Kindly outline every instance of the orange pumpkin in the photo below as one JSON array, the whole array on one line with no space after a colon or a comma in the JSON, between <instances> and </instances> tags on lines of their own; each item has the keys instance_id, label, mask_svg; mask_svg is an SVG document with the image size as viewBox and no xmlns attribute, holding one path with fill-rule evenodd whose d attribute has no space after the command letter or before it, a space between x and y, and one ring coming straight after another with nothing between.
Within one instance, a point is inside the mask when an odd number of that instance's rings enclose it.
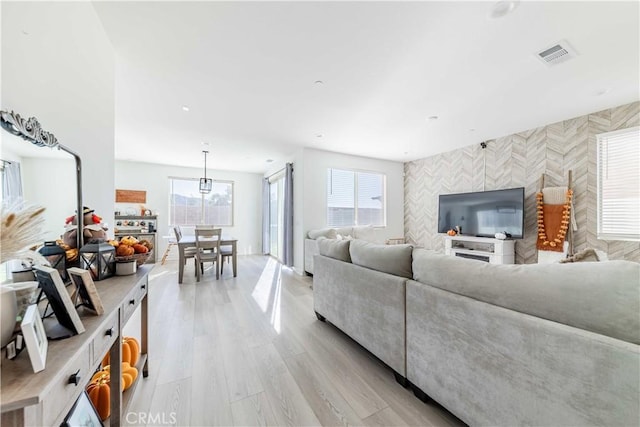
<instances>
[{"instance_id":1,"label":"orange pumpkin","mask_svg":"<svg viewBox=\"0 0 640 427\"><path fill-rule=\"evenodd\" d=\"M104 422L110 415L111 406L110 405L110 386L107 380L103 379L90 383L86 390L90 398L100 417Z\"/></svg>"},{"instance_id":2,"label":"orange pumpkin","mask_svg":"<svg viewBox=\"0 0 640 427\"><path fill-rule=\"evenodd\" d=\"M128 362L123 362L121 366L122 386L122 391L127 390L133 384L136 379L138 375L138 370L134 367L130 366ZM101 370L97 372L94 376L92 380L96 379L97 381L106 379L110 385L110 365L107 365Z\"/></svg>"},{"instance_id":3,"label":"orange pumpkin","mask_svg":"<svg viewBox=\"0 0 640 427\"><path fill-rule=\"evenodd\" d=\"M140 347L138 341L133 337L123 337L122 356L122 361L130 364L130 366L136 366L138 362L140 354Z\"/></svg>"},{"instance_id":4,"label":"orange pumpkin","mask_svg":"<svg viewBox=\"0 0 640 427\"><path fill-rule=\"evenodd\" d=\"M124 337L122 341L122 361L129 363L130 366L136 366L139 360L140 354L140 349L138 341L133 337ZM104 367L110 364L110 357L108 351L102 360L101 366Z\"/></svg>"},{"instance_id":5,"label":"orange pumpkin","mask_svg":"<svg viewBox=\"0 0 640 427\"><path fill-rule=\"evenodd\" d=\"M116 249L116 255L119 256L129 256L134 254L135 252L134 247L123 244L120 244Z\"/></svg>"},{"instance_id":6,"label":"orange pumpkin","mask_svg":"<svg viewBox=\"0 0 640 427\"><path fill-rule=\"evenodd\" d=\"M127 390L133 384L136 379L138 375L138 370L134 367L130 366L129 363L123 362L121 366L122 386L122 391ZM92 383L105 382L110 385L110 365L106 365L100 370L96 372L93 376L91 381Z\"/></svg>"},{"instance_id":7,"label":"orange pumpkin","mask_svg":"<svg viewBox=\"0 0 640 427\"><path fill-rule=\"evenodd\" d=\"M133 246L133 245L138 243L138 239L132 236L124 236L120 241L120 243L129 246Z\"/></svg>"},{"instance_id":8,"label":"orange pumpkin","mask_svg":"<svg viewBox=\"0 0 640 427\"><path fill-rule=\"evenodd\" d=\"M137 253L146 253L150 250L145 246L141 244L137 243L132 246L136 254Z\"/></svg>"}]
</instances>

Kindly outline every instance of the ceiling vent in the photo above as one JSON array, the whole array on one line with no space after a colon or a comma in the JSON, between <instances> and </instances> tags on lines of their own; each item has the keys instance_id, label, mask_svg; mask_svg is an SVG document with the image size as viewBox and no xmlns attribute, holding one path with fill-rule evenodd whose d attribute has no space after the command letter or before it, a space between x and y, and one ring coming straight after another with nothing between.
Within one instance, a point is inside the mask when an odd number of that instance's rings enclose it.
<instances>
[{"instance_id":1,"label":"ceiling vent","mask_svg":"<svg viewBox=\"0 0 640 427\"><path fill-rule=\"evenodd\" d=\"M537 58L548 66L552 66L564 62L577 56L576 51L569 45L567 41L562 40L552 46L551 46L536 54Z\"/></svg>"}]
</instances>

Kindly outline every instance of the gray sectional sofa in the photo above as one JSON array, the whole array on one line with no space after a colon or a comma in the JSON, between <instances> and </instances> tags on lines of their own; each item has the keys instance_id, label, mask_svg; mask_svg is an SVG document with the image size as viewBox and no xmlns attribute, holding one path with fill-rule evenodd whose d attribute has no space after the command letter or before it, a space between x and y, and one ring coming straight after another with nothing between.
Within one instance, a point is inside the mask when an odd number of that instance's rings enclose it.
<instances>
[{"instance_id":1,"label":"gray sectional sofa","mask_svg":"<svg viewBox=\"0 0 640 427\"><path fill-rule=\"evenodd\" d=\"M338 240L347 240L356 239L363 240L375 243L383 243L382 236L375 227L369 225L365 226L359 226L335 228L330 227L308 231L304 246L304 271L312 276L314 272L314 258L319 252L318 241L323 239Z\"/></svg>"},{"instance_id":2,"label":"gray sectional sofa","mask_svg":"<svg viewBox=\"0 0 640 427\"><path fill-rule=\"evenodd\" d=\"M640 264L624 261L588 263L529 265L497 265L443 255L405 245L383 246L357 240L341 241L326 239L318 242L320 254L315 256L314 305L319 319L331 322L392 368L401 384L409 383L420 398L431 397L469 425L517 425L640 425Z\"/></svg>"}]
</instances>

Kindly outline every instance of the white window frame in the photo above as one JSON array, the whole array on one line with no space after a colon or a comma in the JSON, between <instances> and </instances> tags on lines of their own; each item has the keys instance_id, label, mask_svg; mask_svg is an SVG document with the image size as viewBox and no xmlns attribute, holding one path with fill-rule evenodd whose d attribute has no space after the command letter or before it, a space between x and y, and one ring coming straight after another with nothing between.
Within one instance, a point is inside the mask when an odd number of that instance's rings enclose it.
<instances>
[{"instance_id":1,"label":"white window frame","mask_svg":"<svg viewBox=\"0 0 640 427\"><path fill-rule=\"evenodd\" d=\"M200 193L200 221L196 224L173 224L171 198L172 195L170 187L168 204L169 208L168 222L170 227L178 225L181 226L194 226L198 224L202 224L204 219L204 201L207 194ZM213 179L213 186L217 183L231 184L231 220L230 224L214 224L215 226L226 227L234 227L235 211L235 182L230 180L217 180ZM169 187L171 184L172 180L193 181L199 183L199 178L193 178L169 176Z\"/></svg>"},{"instance_id":2,"label":"white window frame","mask_svg":"<svg viewBox=\"0 0 640 427\"><path fill-rule=\"evenodd\" d=\"M382 228L387 227L387 178L386 174L378 171L357 169L334 167L327 168L327 175L333 170L336 170L350 172L354 172L354 224L348 225L333 225L329 223L329 211L328 200L330 193L330 189L326 188L325 202L326 204L326 218L327 226L332 227L350 227L362 225L369 225L367 224L359 224L358 217L358 174L363 173L379 175L382 177L382 182L383 190L382 188L384 202L382 208L383 220L382 224L373 225L373 227Z\"/></svg>"},{"instance_id":3,"label":"white window frame","mask_svg":"<svg viewBox=\"0 0 640 427\"><path fill-rule=\"evenodd\" d=\"M637 161L636 165L640 165L640 156L638 152L640 145L640 126L614 131L596 135L597 151L597 238L603 240L640 241L640 166L634 168L634 160ZM610 207L604 206L603 200L607 198L603 193L606 189L604 185L605 180L612 180L617 179L617 188L627 188L631 193L631 197L621 199L623 203L613 206L617 214L627 218L629 222L628 227L618 232L607 231L607 214L611 215ZM628 142L628 146L616 146L615 155L607 150L609 142L620 144ZM612 160L617 166L624 162L626 167L622 170L609 168L609 164ZM611 174L618 175L612 178ZM635 191L635 198L632 196Z\"/></svg>"}]
</instances>

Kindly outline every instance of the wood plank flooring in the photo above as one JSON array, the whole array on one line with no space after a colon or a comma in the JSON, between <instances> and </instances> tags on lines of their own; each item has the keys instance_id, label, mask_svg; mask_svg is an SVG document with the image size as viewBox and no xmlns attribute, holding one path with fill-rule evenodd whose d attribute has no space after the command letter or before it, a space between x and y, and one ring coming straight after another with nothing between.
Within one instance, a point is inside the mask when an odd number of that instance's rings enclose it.
<instances>
[{"instance_id":1,"label":"wood plank flooring","mask_svg":"<svg viewBox=\"0 0 640 427\"><path fill-rule=\"evenodd\" d=\"M331 324L319 322L314 315L311 278L299 276L267 256L240 256L238 262L238 278L233 278L229 267L218 281L213 270L205 270L202 282L196 282L192 264L186 265L184 284L177 284L177 262L158 263L151 274L149 294L149 377L140 383L125 420L129 425L230 426L336 426L345 425L390 426L459 426L464 424L437 404L424 404L397 383L391 370Z\"/></svg>"}]
</instances>

